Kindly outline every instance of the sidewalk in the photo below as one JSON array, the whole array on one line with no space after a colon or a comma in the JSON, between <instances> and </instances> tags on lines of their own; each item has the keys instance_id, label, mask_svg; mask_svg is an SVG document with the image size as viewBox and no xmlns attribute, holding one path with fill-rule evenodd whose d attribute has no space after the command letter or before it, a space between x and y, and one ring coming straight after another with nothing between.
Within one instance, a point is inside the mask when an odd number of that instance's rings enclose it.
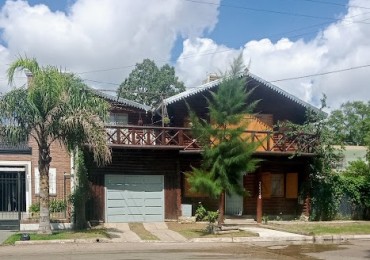
<instances>
[{"instance_id":1,"label":"sidewalk","mask_svg":"<svg viewBox=\"0 0 370 260\"><path fill-rule=\"evenodd\" d=\"M0 230L0 245L10 236L14 233L14 231Z\"/></svg>"},{"instance_id":2,"label":"sidewalk","mask_svg":"<svg viewBox=\"0 0 370 260\"><path fill-rule=\"evenodd\" d=\"M130 230L128 223L117 223L105 224L105 226L112 237L112 239L104 239L99 241L95 239L86 240L86 239L66 241L67 240L31 241L17 241L15 245L22 244L31 244L54 243L83 243L106 242L113 242L117 243L128 242L134 243L141 242L178 242L176 243L193 242L238 243L272 242L273 243L296 242L309 243L329 241L334 242L341 242L349 240L370 240L370 235L335 235L313 236L309 236L274 230L258 226L259 227L245 225L238 227L242 230L258 233L259 237L222 237L200 238L187 239L175 231L169 230L166 223L163 222L157 223L143 223L144 228L156 236L160 240L146 241L141 240L137 234Z\"/></svg>"}]
</instances>

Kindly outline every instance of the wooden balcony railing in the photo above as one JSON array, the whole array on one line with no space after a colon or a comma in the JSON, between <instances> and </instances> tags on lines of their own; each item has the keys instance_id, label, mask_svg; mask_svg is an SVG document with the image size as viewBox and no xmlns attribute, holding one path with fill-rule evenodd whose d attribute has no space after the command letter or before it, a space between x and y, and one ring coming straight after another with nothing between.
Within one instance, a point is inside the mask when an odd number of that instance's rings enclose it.
<instances>
[{"instance_id":1,"label":"wooden balcony railing","mask_svg":"<svg viewBox=\"0 0 370 260\"><path fill-rule=\"evenodd\" d=\"M201 150L202 146L197 140L192 137L190 128L167 127L145 126L106 126L107 140L109 144L114 145L130 147L140 147L177 148L183 150ZM316 140L315 136L307 134L298 134L296 135L286 134L282 132L246 130L243 136L253 142L258 142L259 144L256 152L291 152L312 153Z\"/></svg>"}]
</instances>

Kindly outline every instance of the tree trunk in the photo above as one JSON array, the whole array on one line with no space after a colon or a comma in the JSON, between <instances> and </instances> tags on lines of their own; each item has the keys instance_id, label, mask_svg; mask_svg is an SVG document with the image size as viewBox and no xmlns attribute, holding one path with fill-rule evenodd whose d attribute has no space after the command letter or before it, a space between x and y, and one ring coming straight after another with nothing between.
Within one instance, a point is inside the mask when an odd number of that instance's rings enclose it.
<instances>
[{"instance_id":1,"label":"tree trunk","mask_svg":"<svg viewBox=\"0 0 370 260\"><path fill-rule=\"evenodd\" d=\"M220 196L219 201L219 208L218 206L219 213L218 222L218 226L220 226L224 224L224 220L225 204L225 192L223 191Z\"/></svg>"},{"instance_id":2,"label":"tree trunk","mask_svg":"<svg viewBox=\"0 0 370 260\"><path fill-rule=\"evenodd\" d=\"M85 165L83 152L80 150L75 151L76 163L76 188L74 194L75 199L74 206L74 221L76 230L82 230L87 228L86 211L86 203L88 199L89 185L87 177L87 170Z\"/></svg>"},{"instance_id":3,"label":"tree trunk","mask_svg":"<svg viewBox=\"0 0 370 260\"><path fill-rule=\"evenodd\" d=\"M38 169L39 167L40 183L39 187L40 189L39 193L40 199L40 212L39 227L38 234L52 234L50 223L49 199L49 170L51 158L50 155L50 151L47 147L43 149L40 149L39 156Z\"/></svg>"},{"instance_id":4,"label":"tree trunk","mask_svg":"<svg viewBox=\"0 0 370 260\"><path fill-rule=\"evenodd\" d=\"M82 230L87 228L86 213L86 200L83 198L82 198L76 203L75 212L75 229L78 230Z\"/></svg>"}]
</instances>

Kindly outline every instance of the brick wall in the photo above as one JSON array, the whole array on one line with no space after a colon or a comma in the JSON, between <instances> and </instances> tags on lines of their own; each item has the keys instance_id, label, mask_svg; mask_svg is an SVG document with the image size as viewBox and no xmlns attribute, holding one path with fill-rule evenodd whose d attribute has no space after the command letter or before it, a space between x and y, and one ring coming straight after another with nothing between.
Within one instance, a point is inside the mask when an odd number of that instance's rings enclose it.
<instances>
[{"instance_id":1,"label":"brick wall","mask_svg":"<svg viewBox=\"0 0 370 260\"><path fill-rule=\"evenodd\" d=\"M71 161L70 156L66 149L57 142L54 142L51 147L51 154L52 160L49 168L56 168L56 195L51 195L51 199L55 198L58 199L62 199L70 194L70 178L64 179L64 173L70 174L71 170ZM32 202L38 202L38 196L35 192L35 170L38 166L38 156L39 150L35 141L32 138L29 143L32 148L31 166L32 170ZM64 194L64 187L66 191L66 194Z\"/></svg>"}]
</instances>

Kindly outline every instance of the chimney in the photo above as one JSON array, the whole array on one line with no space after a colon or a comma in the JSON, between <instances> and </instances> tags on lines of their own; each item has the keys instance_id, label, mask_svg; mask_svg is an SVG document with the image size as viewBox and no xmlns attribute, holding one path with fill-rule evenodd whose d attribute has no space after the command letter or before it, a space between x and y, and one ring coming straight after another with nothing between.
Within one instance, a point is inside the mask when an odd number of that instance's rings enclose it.
<instances>
[{"instance_id":1,"label":"chimney","mask_svg":"<svg viewBox=\"0 0 370 260\"><path fill-rule=\"evenodd\" d=\"M206 80L203 81L204 84L207 83L214 81L220 78L220 76L215 73L209 73Z\"/></svg>"}]
</instances>

